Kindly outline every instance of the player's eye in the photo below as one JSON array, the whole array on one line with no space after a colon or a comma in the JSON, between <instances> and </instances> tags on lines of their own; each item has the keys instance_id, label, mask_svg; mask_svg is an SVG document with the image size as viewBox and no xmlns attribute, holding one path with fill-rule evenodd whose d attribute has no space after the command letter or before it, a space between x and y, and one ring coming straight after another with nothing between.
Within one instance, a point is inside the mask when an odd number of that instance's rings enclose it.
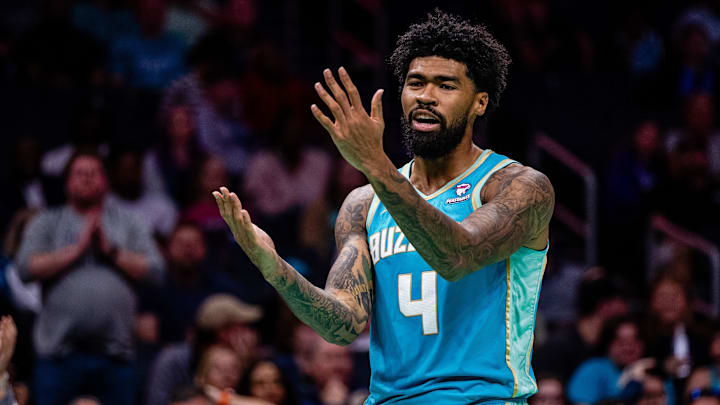
<instances>
[{"instance_id":1,"label":"player's eye","mask_svg":"<svg viewBox=\"0 0 720 405\"><path fill-rule=\"evenodd\" d=\"M455 90L456 88L456 87L446 84L441 84L440 87L441 89L450 90Z\"/></svg>"},{"instance_id":2,"label":"player's eye","mask_svg":"<svg viewBox=\"0 0 720 405\"><path fill-rule=\"evenodd\" d=\"M422 86L422 82L417 80L413 81L409 81L407 84L408 87L417 88Z\"/></svg>"}]
</instances>

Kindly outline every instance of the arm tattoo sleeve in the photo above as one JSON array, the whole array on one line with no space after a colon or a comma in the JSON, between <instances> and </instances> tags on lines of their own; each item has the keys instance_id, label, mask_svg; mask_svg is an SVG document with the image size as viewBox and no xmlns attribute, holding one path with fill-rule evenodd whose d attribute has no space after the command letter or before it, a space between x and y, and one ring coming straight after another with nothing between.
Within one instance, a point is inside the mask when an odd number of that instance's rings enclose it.
<instances>
[{"instance_id":1,"label":"arm tattoo sleeve","mask_svg":"<svg viewBox=\"0 0 720 405\"><path fill-rule=\"evenodd\" d=\"M370 182L388 211L398 224L400 228L422 257L445 279L455 281L484 266L506 258L516 250L538 236L548 224L553 211L554 201L554 192L547 177L531 168L522 166L510 166L493 174L485 187L498 190L497 194L485 204L459 223L432 206L419 196L407 179L395 170L378 177L371 178Z\"/></svg>"},{"instance_id":2,"label":"arm tattoo sleeve","mask_svg":"<svg viewBox=\"0 0 720 405\"><path fill-rule=\"evenodd\" d=\"M318 332L321 336L330 342L338 344L349 344L365 329L372 307L372 271L366 239L365 220L368 207L372 198L372 189L368 186L356 190L348 196L338 216L335 233L339 254L328 276L325 291L313 285L300 275L278 255L276 276L268 280L277 290L297 317Z\"/></svg>"}]
</instances>

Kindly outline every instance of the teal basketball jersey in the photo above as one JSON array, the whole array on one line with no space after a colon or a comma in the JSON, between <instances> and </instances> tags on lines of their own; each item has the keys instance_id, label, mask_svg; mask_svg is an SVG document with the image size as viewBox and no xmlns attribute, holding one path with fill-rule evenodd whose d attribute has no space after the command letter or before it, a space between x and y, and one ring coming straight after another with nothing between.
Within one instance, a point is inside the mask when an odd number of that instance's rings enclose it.
<instances>
[{"instance_id":1,"label":"teal basketball jersey","mask_svg":"<svg viewBox=\"0 0 720 405\"><path fill-rule=\"evenodd\" d=\"M445 281L427 264L407 240L376 195L370 206L366 222L369 247L374 265L374 287L375 299L372 311L370 357L371 372L370 395L365 405L393 403L412 404L459 404L503 402L523 402L538 390L530 363L536 310L547 252L522 247L505 260L479 269L456 282ZM431 195L419 194L435 207L459 222L481 206L480 192L487 179L495 172L515 161L486 149L466 171ZM399 170L409 179L413 161Z\"/></svg>"}]
</instances>

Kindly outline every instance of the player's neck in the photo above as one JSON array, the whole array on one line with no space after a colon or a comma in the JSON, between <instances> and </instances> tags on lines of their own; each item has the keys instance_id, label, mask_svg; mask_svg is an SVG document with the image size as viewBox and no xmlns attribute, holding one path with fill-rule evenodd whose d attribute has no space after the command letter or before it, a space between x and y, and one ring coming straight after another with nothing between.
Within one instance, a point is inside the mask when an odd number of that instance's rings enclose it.
<instances>
[{"instance_id":1,"label":"player's neck","mask_svg":"<svg viewBox=\"0 0 720 405\"><path fill-rule=\"evenodd\" d=\"M461 142L454 150L447 155L437 159L425 159L421 157L416 157L412 169L410 180L415 187L424 194L431 194L462 173L475 162L483 150L473 143L470 136Z\"/></svg>"}]
</instances>

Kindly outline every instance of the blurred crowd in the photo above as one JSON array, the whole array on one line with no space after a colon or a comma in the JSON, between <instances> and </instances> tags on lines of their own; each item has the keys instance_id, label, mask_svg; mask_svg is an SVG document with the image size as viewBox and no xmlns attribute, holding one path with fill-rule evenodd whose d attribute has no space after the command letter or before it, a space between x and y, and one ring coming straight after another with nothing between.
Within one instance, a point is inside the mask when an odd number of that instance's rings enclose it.
<instances>
[{"instance_id":1,"label":"blurred crowd","mask_svg":"<svg viewBox=\"0 0 720 405\"><path fill-rule=\"evenodd\" d=\"M432 1L396 2L384 1L214 0L12 0L0 2L0 228L4 233L0 264L0 309L17 323L17 346L8 370L18 404L176 404L241 404L324 405L362 404L369 384L368 333L347 347L328 344L296 318L237 247L210 194L224 184L239 195L255 223L271 235L280 254L314 284L323 285L335 253L332 229L338 209L347 193L367 180L342 159L308 109L316 101L311 87L331 60L345 65L365 96L379 83L387 86L385 150L398 165L407 159L401 144L397 87L368 55L389 55L394 38L435 6ZM544 132L586 162L599 175L599 264L589 268L572 228L556 220L551 228L551 250L540 300L533 359L539 392L529 401L534 405L595 404L720 405L720 324L711 301L710 266L702 255L670 239L661 238L645 252L649 220L656 214L712 243L720 242L720 132L716 119L720 84L720 1L654 1L490 0L476 4L446 0L444 9L484 23L508 47L514 60L507 90L495 115L477 126L477 143L527 163L534 133ZM541 168L553 181L559 202L572 210L583 205L582 186L559 166L544 164ZM358 24L347 15L375 23Z\"/></svg>"}]
</instances>

